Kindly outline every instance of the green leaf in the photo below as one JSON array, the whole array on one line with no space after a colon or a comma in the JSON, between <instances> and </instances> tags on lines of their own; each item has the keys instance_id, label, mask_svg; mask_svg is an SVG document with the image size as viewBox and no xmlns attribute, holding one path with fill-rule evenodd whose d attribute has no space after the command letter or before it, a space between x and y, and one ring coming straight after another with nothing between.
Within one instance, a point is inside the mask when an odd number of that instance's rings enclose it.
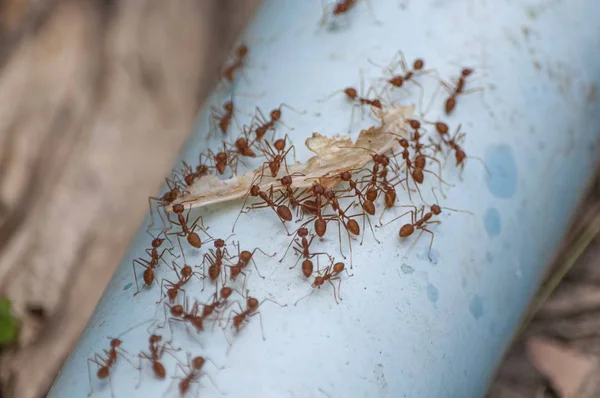
<instances>
[{"instance_id":1,"label":"green leaf","mask_svg":"<svg viewBox=\"0 0 600 398\"><path fill-rule=\"evenodd\" d=\"M18 333L19 329L19 325L18 320L13 317L11 313L11 303L9 299L0 296L0 345L10 344L16 340Z\"/></svg>"}]
</instances>

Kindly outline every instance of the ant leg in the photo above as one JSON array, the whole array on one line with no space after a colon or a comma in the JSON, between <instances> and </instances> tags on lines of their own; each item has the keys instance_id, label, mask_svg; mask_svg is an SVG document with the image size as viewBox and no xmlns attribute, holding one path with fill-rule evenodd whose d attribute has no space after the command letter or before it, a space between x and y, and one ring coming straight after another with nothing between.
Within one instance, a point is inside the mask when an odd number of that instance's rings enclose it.
<instances>
[{"instance_id":1,"label":"ant leg","mask_svg":"<svg viewBox=\"0 0 600 398\"><path fill-rule=\"evenodd\" d=\"M135 294L134 292L134 296L135 296L140 293L140 289L138 283L137 275L135 265L136 264L140 265L145 268L148 269L148 266L143 264L139 259L134 259L132 262L132 266L134 273L134 277L136 285L137 290Z\"/></svg>"},{"instance_id":2,"label":"ant leg","mask_svg":"<svg viewBox=\"0 0 600 398\"><path fill-rule=\"evenodd\" d=\"M428 255L430 262L434 262L433 261L431 257L431 251L434 238L434 233L425 227L424 228L423 226L422 231L427 232L431 234L431 238L429 246Z\"/></svg>"},{"instance_id":3,"label":"ant leg","mask_svg":"<svg viewBox=\"0 0 600 398\"><path fill-rule=\"evenodd\" d=\"M337 302L335 303L339 305L339 303L338 299L336 295L336 290L335 286L331 280L328 280L329 284L331 284L333 289L334 300ZM341 301L341 296L340 299ZM340 281L341 283L341 280Z\"/></svg>"},{"instance_id":4,"label":"ant leg","mask_svg":"<svg viewBox=\"0 0 600 398\"><path fill-rule=\"evenodd\" d=\"M399 219L410 213L411 214L414 216L414 215L417 211L417 207L413 205L401 205L399 206L393 206L396 207L407 207L412 208L415 210L410 210L406 212L383 224L380 223L379 227L383 227L386 226Z\"/></svg>"}]
</instances>

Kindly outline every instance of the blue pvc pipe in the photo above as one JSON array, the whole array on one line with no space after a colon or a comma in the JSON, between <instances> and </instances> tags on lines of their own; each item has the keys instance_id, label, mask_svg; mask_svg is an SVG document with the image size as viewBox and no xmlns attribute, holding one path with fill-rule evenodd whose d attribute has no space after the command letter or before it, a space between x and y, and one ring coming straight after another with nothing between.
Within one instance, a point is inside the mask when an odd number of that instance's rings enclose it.
<instances>
[{"instance_id":1,"label":"blue pvc pipe","mask_svg":"<svg viewBox=\"0 0 600 398\"><path fill-rule=\"evenodd\" d=\"M342 303L336 306L330 288L323 288L294 307L293 303L311 290L309 284L275 258L257 257L263 280L251 269L247 286L258 299L267 297L289 306L282 308L266 302L260 309L266 341L262 341L259 320L254 318L229 348L223 332L218 328L200 337L203 348L179 328L174 344L184 349L175 355L185 361L185 351L210 358L225 369L207 366L207 374L230 397L482 397L495 368L560 241L598 161L600 115L597 94L600 78L600 4L596 1L412 1L404 9L395 1L371 1L374 16L368 12L368 2L362 2L327 28L318 25L323 10L319 1L266 1L243 37L250 49L248 66L235 88L237 93L266 94L263 98L236 97L236 106L249 114L257 105L268 111L283 102L308 112L303 115L284 110L284 119L301 161L311 155L302 143L316 130L326 135L347 132L351 108L341 95L321 104L317 101L338 89L359 84L359 69L364 70L367 84L383 72L368 61L384 64L401 48L409 61L420 56L443 77L457 76L460 64L476 68L469 87L484 87L484 92L459 97L456 112L446 119L453 129L460 123L467 134L465 148L470 156L483 158L491 174L475 159L470 159L461 179L449 160L442 177L456 186L448 188L444 206L472 211L473 215L445 211L436 229L431 262L427 259L428 237L424 235L413 247L398 240L398 224L375 231L382 244L377 244L367 230L364 245L354 244L354 276L342 278ZM157 285L135 297L131 263L150 243L144 222L85 330L55 382L49 397L85 397L90 388L87 375L87 358L108 347L107 335L113 337L146 320L163 318ZM270 213L257 211L242 216L235 234L244 247L282 253L290 240ZM157 382L146 362L138 385L139 372L121 359L110 379L116 396L139 397L178 396L176 381ZM227 237L242 202L238 201L193 211L202 215L212 235ZM193 162L207 146L206 133L209 108L205 108L181 158ZM122 335L123 347L133 356L147 348L148 328L142 325ZM98 381L92 373L93 396L111 396L109 383ZM201 378L200 397L222 395L206 377ZM187 296L206 299L213 289L201 293L202 283L198 281L186 288ZM419 89L409 85L410 92L395 91L394 97L405 96L404 103L417 103ZM431 121L442 117L443 90L426 118ZM432 76L423 76L426 103L437 85ZM353 135L373 121L356 114ZM200 264L202 251L185 250L188 263ZM318 247L335 253L337 238L334 234ZM218 90L210 101L221 105L230 95ZM177 363L168 355L164 362L170 379ZM158 276L167 275L168 267L162 266ZM405 193L398 200L408 203Z\"/></svg>"}]
</instances>

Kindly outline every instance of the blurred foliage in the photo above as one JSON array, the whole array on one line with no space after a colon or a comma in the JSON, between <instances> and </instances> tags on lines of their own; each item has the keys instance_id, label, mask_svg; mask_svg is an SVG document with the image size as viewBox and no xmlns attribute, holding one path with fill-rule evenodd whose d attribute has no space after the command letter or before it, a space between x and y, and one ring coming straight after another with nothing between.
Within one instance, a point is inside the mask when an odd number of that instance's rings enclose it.
<instances>
[{"instance_id":1,"label":"blurred foliage","mask_svg":"<svg viewBox=\"0 0 600 398\"><path fill-rule=\"evenodd\" d=\"M8 298L0 297L0 345L7 345L14 342L18 335L19 327L19 323L17 319L12 316L11 311L11 302Z\"/></svg>"}]
</instances>

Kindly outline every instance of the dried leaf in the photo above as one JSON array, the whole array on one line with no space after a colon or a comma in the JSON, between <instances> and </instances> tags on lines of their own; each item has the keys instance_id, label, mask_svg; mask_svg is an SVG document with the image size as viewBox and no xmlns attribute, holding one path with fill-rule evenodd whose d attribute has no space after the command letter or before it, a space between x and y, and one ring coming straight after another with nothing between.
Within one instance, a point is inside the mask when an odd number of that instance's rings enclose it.
<instances>
[{"instance_id":1,"label":"dried leaf","mask_svg":"<svg viewBox=\"0 0 600 398\"><path fill-rule=\"evenodd\" d=\"M289 173L303 175L294 179L293 188L309 188L315 181L319 181L327 188L331 188L339 182L334 176L346 171L363 167L371 160L373 153L384 153L392 149L396 144L396 136L405 134L404 126L406 120L414 113L414 107L394 105L384 110L375 109L374 113L382 122L381 126L374 126L362 131L355 143L350 138L337 136L328 137L315 133L304 142L307 148L316 154L305 163L297 163L289 166ZM241 198L246 195L260 170L256 170L225 180L220 180L215 174L204 177L189 187L188 192L173 204L182 204L187 208L194 208ZM272 187L275 191L283 189L275 178L265 175L259 185L264 192ZM277 178L282 176L287 172L282 168ZM171 211L170 207L166 210Z\"/></svg>"}]
</instances>

